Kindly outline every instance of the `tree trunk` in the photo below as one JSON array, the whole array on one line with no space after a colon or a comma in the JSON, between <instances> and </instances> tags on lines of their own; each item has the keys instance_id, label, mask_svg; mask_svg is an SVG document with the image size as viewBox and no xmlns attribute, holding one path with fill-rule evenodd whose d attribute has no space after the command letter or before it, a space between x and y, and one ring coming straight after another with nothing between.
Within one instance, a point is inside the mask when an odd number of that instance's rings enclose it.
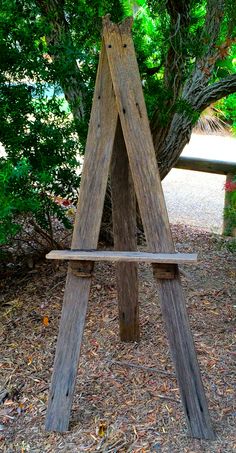
<instances>
[{"instance_id":1,"label":"tree trunk","mask_svg":"<svg viewBox=\"0 0 236 453\"><path fill-rule=\"evenodd\" d=\"M220 54L220 48L217 44L223 16L224 0L207 0L205 21L198 42L206 42L204 54L199 57L191 73L186 74L188 56L184 46L188 41L188 31L190 24L190 12L191 4L190 0L167 0L166 6L170 19L170 25L169 48L166 53L164 67L164 76L163 80L164 88L168 92L172 92L172 98L157 106L150 123L161 179L163 179L175 165L185 145L189 142L193 128L201 112L210 104L226 95L236 91L236 75L234 74L216 83L210 84L216 61L222 58ZM76 55L68 19L65 13L65 0L36 0L42 14L51 25L51 31L47 37L50 54L57 70L59 81L76 121L87 121L87 113L84 107L87 103L85 98L87 90L80 71L76 62ZM112 226L110 186L108 187L102 224L103 225L101 239L106 241L111 239ZM163 110L168 114L164 127L159 114ZM178 103L183 105L181 113L176 107ZM71 56L68 62L68 54Z\"/></svg>"}]
</instances>

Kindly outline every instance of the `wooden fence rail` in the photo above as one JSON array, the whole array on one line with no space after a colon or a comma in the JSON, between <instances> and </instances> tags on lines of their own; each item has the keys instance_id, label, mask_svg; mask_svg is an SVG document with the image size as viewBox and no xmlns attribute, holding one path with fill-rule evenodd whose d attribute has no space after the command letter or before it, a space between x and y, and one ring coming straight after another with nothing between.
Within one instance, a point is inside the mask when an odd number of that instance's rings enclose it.
<instances>
[{"instance_id":1,"label":"wooden fence rail","mask_svg":"<svg viewBox=\"0 0 236 453\"><path fill-rule=\"evenodd\" d=\"M232 181L233 178L236 173L236 162L223 161L217 160L211 160L193 157L181 156L177 162L175 168L183 169L187 170L198 171L217 174L226 175L226 182ZM229 228L229 223L228 219L224 217L223 230L223 234L227 235L236 236L236 228L232 227ZM225 190L225 201L224 208L229 208L230 203L228 195Z\"/></svg>"},{"instance_id":2,"label":"wooden fence rail","mask_svg":"<svg viewBox=\"0 0 236 453\"><path fill-rule=\"evenodd\" d=\"M200 158L181 156L175 166L177 168L189 170L198 171L210 173L226 175L231 174L236 174L236 162L232 162L215 160L209 160Z\"/></svg>"}]
</instances>

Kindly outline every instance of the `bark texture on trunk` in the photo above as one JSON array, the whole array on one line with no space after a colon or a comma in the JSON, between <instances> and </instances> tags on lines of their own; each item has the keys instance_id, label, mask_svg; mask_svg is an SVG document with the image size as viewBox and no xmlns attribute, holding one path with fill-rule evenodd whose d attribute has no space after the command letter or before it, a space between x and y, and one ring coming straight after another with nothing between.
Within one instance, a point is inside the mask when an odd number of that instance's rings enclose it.
<instances>
[{"instance_id":1,"label":"bark texture on trunk","mask_svg":"<svg viewBox=\"0 0 236 453\"><path fill-rule=\"evenodd\" d=\"M221 49L217 44L223 18L225 0L208 0L205 22L199 37L199 44L202 48L202 53L198 58L191 73L189 73L189 57L186 51L191 23L191 0L167 0L166 6L170 19L169 48L166 54L164 65L164 89L173 95L163 101L163 106L158 104L150 123L154 145L162 180L176 163L185 145L189 142L194 125L201 112L213 102L236 91L236 74L232 75L210 85L212 75L216 60L222 58ZM75 54L74 44L72 39L69 20L65 12L65 0L36 0L42 15L51 26L47 39L52 55L53 60L58 63L58 77L66 98L69 103L75 119L79 120L84 119L86 100L83 106L83 96L86 96L86 87L75 58L68 63L66 49ZM182 112L176 111L176 100L183 105ZM167 112L165 125L159 112ZM106 204L111 205L109 192L106 194ZM232 42L230 36L232 31L229 27L228 34L229 46ZM156 72L156 67L147 71L151 73L152 69Z\"/></svg>"},{"instance_id":2,"label":"bark texture on trunk","mask_svg":"<svg viewBox=\"0 0 236 453\"><path fill-rule=\"evenodd\" d=\"M184 60L180 58L178 51L171 51L171 57L177 60L169 66L168 57L165 67L165 81L173 80L173 76L177 81L178 91L177 96L183 106L183 111L180 113L175 111L174 105L176 98L175 88L176 84L172 85L174 90L172 104L169 106L171 111L168 122L163 127L159 115L159 105L157 108L151 121L151 127L160 173L162 179L166 176L177 161L185 145L189 142L194 125L201 112L214 101L236 90L236 83L234 74L220 82L209 85L212 75L215 63L219 56L220 49L216 44L219 36L221 24L223 17L222 13L224 4L224 0L216 2L213 0L208 0L206 17L200 41L206 41L206 44L203 55L197 60L194 68L191 74L186 78L184 71L176 70L177 66L184 69ZM180 21L179 16L180 12L176 13L177 8L183 8L182 3L171 0L168 4L172 22L175 22L176 35L180 34L184 39L188 25L188 1L185 5L185 21ZM174 72L174 76L168 73L171 71ZM171 88L170 83L166 87Z\"/></svg>"}]
</instances>

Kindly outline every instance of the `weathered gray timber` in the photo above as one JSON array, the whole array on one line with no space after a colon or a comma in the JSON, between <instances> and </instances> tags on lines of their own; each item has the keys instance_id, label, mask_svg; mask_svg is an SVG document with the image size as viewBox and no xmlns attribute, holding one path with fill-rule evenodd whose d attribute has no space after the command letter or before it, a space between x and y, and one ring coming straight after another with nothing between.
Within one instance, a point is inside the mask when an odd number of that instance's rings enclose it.
<instances>
[{"instance_id":1,"label":"weathered gray timber","mask_svg":"<svg viewBox=\"0 0 236 453\"><path fill-rule=\"evenodd\" d=\"M229 162L225 161L213 160L198 158L185 156L181 156L175 165L175 168L190 170L210 173L217 174L226 175L230 173L236 173L236 162Z\"/></svg>"},{"instance_id":2,"label":"weathered gray timber","mask_svg":"<svg viewBox=\"0 0 236 453\"><path fill-rule=\"evenodd\" d=\"M112 24L107 16L104 20L103 33L104 45L101 53L87 142L85 159L78 206L72 242L72 251L51 252L48 257L66 259L70 261L57 346L47 415L46 426L48 430L67 431L84 326L91 279L94 261L101 259L117 261L124 260L123 266L119 270L118 288L119 292L119 309L122 317L124 312L126 318L121 330L124 339L138 338L138 328L136 262L140 261L151 260L154 274L158 284L162 311L166 327L184 409L190 433L194 437L214 439L214 433L212 429L205 396L183 296L177 262L195 262L196 255L176 254L174 247L153 145L131 33L131 20L129 19L118 25ZM97 245L109 168L111 161L112 196L113 200L115 241L118 251L114 252L96 251ZM132 185L135 190L150 253L136 252L134 195ZM126 281L124 273L128 270L131 276L131 282ZM135 296L130 308L125 305ZM125 290L130 292L125 300ZM134 250L125 251L128 247ZM129 172L128 163L132 177Z\"/></svg>"},{"instance_id":3,"label":"weathered gray timber","mask_svg":"<svg viewBox=\"0 0 236 453\"><path fill-rule=\"evenodd\" d=\"M136 200L133 182L129 167L128 158L122 130L119 119L118 119L111 164L111 186L113 227L114 241L114 249L118 251L135 251L137 247L137 241L136 232L137 228L136 221ZM125 262L125 259L117 263L117 281L118 301L119 317L120 339L123 341L139 341L139 317L138 294L138 287L137 264L134 262Z\"/></svg>"},{"instance_id":4,"label":"weathered gray timber","mask_svg":"<svg viewBox=\"0 0 236 453\"><path fill-rule=\"evenodd\" d=\"M131 21L127 20L120 25L112 24L107 16L104 20L104 28L103 32L116 100L133 179L141 216L149 249L156 252L169 253L174 252L173 242L154 150L136 58L130 31ZM191 435L195 437L212 439L215 437L212 428L196 355L187 315L184 299L181 288L179 274L176 270L177 277L170 280L158 279L163 316L165 321L173 359L175 364L177 377L180 389L183 406ZM171 311L168 308L169 301L172 307Z\"/></svg>"},{"instance_id":5,"label":"weathered gray timber","mask_svg":"<svg viewBox=\"0 0 236 453\"><path fill-rule=\"evenodd\" d=\"M106 54L103 49L101 53L90 121L83 172L81 183L78 211L74 228L72 243L72 249L85 248L96 248L97 246L106 188L117 121L117 111ZM46 419L46 430L63 432L68 430L70 413L77 370L90 288L91 279L78 276L74 268L69 266L57 345Z\"/></svg>"},{"instance_id":6,"label":"weathered gray timber","mask_svg":"<svg viewBox=\"0 0 236 453\"><path fill-rule=\"evenodd\" d=\"M150 263L189 264L195 264L197 261L197 254L183 253L159 253L141 252L119 251L121 252L113 251L109 251L97 250L91 251L81 250L53 250L45 257L48 259L64 260L81 261L99 261L122 262L134 262L139 263L141 262Z\"/></svg>"}]
</instances>

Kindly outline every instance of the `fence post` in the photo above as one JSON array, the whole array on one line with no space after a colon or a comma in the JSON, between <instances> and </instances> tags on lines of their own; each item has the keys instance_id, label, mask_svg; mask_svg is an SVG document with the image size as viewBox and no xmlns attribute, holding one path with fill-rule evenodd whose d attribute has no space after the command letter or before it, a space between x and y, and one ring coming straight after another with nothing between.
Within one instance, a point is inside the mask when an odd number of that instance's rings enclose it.
<instances>
[{"instance_id":1,"label":"fence post","mask_svg":"<svg viewBox=\"0 0 236 453\"><path fill-rule=\"evenodd\" d=\"M223 235L229 236L236 237L236 225L230 217L230 215L226 215L226 211L231 207L231 195L229 191L227 191L227 185L228 185L233 182L234 174L229 172L226 176L226 184L225 193L224 212L223 232Z\"/></svg>"}]
</instances>

